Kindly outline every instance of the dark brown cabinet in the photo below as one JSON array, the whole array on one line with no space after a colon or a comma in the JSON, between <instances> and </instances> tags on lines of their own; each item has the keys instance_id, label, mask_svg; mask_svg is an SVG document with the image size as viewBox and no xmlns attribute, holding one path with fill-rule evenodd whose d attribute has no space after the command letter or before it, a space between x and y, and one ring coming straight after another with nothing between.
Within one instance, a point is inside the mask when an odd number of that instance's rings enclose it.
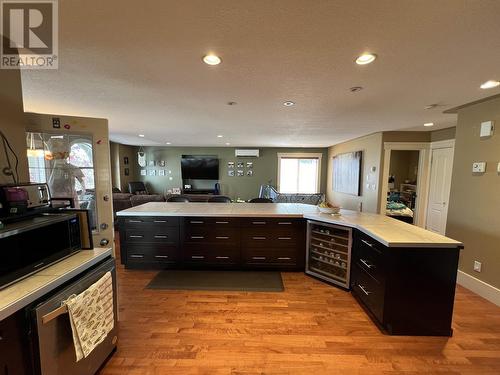
<instances>
[{"instance_id":1,"label":"dark brown cabinet","mask_svg":"<svg viewBox=\"0 0 500 375\"><path fill-rule=\"evenodd\" d=\"M23 309L0 322L0 374L13 375L18 375L33 374L32 365L31 353L29 349L28 330L28 323Z\"/></svg>"},{"instance_id":2,"label":"dark brown cabinet","mask_svg":"<svg viewBox=\"0 0 500 375\"><path fill-rule=\"evenodd\" d=\"M460 248L401 248L387 247L359 231L355 231L354 238L351 280L350 284L352 292L379 325L390 334L401 335L424 335L451 336L452 332L451 326L459 253Z\"/></svg>"},{"instance_id":3,"label":"dark brown cabinet","mask_svg":"<svg viewBox=\"0 0 500 375\"><path fill-rule=\"evenodd\" d=\"M280 269L285 270L300 270L304 269L305 249L305 219L214 217L138 217L121 217L120 224L121 258L127 268L207 267Z\"/></svg>"}]
</instances>

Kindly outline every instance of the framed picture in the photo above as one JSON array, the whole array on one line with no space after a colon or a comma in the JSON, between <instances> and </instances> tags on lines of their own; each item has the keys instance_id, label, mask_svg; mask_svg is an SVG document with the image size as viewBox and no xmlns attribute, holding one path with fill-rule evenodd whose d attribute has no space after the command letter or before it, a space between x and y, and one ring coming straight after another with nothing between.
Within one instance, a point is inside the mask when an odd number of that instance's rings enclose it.
<instances>
[{"instance_id":1,"label":"framed picture","mask_svg":"<svg viewBox=\"0 0 500 375\"><path fill-rule=\"evenodd\" d=\"M145 169L141 169L140 174L142 176L146 176L147 175L147 171Z\"/></svg>"},{"instance_id":2,"label":"framed picture","mask_svg":"<svg viewBox=\"0 0 500 375\"><path fill-rule=\"evenodd\" d=\"M238 177L243 176L244 176L244 171L242 170L237 170L237 175Z\"/></svg>"},{"instance_id":3,"label":"framed picture","mask_svg":"<svg viewBox=\"0 0 500 375\"><path fill-rule=\"evenodd\" d=\"M165 160L161 160L158 162L158 166L163 167L165 167L166 163L166 162Z\"/></svg>"},{"instance_id":4,"label":"framed picture","mask_svg":"<svg viewBox=\"0 0 500 375\"><path fill-rule=\"evenodd\" d=\"M253 162L246 162L246 168L248 169L252 169L253 167Z\"/></svg>"},{"instance_id":5,"label":"framed picture","mask_svg":"<svg viewBox=\"0 0 500 375\"><path fill-rule=\"evenodd\" d=\"M129 163L129 158L128 157L124 157L123 159L124 161L124 165L128 165Z\"/></svg>"},{"instance_id":6,"label":"framed picture","mask_svg":"<svg viewBox=\"0 0 500 375\"><path fill-rule=\"evenodd\" d=\"M228 169L234 169L235 165L236 164L232 161L229 161L227 164Z\"/></svg>"},{"instance_id":7,"label":"framed picture","mask_svg":"<svg viewBox=\"0 0 500 375\"><path fill-rule=\"evenodd\" d=\"M228 175L229 177L233 177L235 176L235 172L234 169L230 169L232 170L228 170Z\"/></svg>"},{"instance_id":8,"label":"framed picture","mask_svg":"<svg viewBox=\"0 0 500 375\"><path fill-rule=\"evenodd\" d=\"M165 176L165 170L161 169L158 171L158 175L161 176Z\"/></svg>"},{"instance_id":9,"label":"framed picture","mask_svg":"<svg viewBox=\"0 0 500 375\"><path fill-rule=\"evenodd\" d=\"M238 162L237 164L237 168L240 169L244 168L244 162Z\"/></svg>"},{"instance_id":10,"label":"framed picture","mask_svg":"<svg viewBox=\"0 0 500 375\"><path fill-rule=\"evenodd\" d=\"M148 164L148 166L153 167L155 166L155 161L154 160L150 160Z\"/></svg>"},{"instance_id":11,"label":"framed picture","mask_svg":"<svg viewBox=\"0 0 500 375\"><path fill-rule=\"evenodd\" d=\"M334 191L357 196L361 196L361 175L362 155L362 151L358 151L356 152L352 152L340 154L333 157L332 184Z\"/></svg>"},{"instance_id":12,"label":"framed picture","mask_svg":"<svg viewBox=\"0 0 500 375\"><path fill-rule=\"evenodd\" d=\"M249 169L251 170L247 170L246 173L246 175L250 177L253 176L253 170Z\"/></svg>"},{"instance_id":13,"label":"framed picture","mask_svg":"<svg viewBox=\"0 0 500 375\"><path fill-rule=\"evenodd\" d=\"M156 170L152 169L154 170L149 170L149 176L155 176L156 174Z\"/></svg>"},{"instance_id":14,"label":"framed picture","mask_svg":"<svg viewBox=\"0 0 500 375\"><path fill-rule=\"evenodd\" d=\"M130 174L129 168L125 168L124 170L124 174L125 176L129 176Z\"/></svg>"}]
</instances>

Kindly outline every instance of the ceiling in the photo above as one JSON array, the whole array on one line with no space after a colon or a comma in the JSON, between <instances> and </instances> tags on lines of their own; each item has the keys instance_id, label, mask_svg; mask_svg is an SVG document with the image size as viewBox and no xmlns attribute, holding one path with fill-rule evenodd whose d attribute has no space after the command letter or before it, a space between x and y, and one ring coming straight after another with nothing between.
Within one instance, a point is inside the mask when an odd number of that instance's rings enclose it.
<instances>
[{"instance_id":1,"label":"ceiling","mask_svg":"<svg viewBox=\"0 0 500 375\"><path fill-rule=\"evenodd\" d=\"M458 105L500 93L500 88L481 90L478 85L490 79L500 79L500 1L496 0L363 0L245 0L167 0L105 0L59 0L59 70L23 71L22 76L25 111L108 118L112 141L128 144L191 146L263 146L328 146L363 135L384 130L430 130L422 126L424 122L435 122L433 129L454 126L456 115L441 112ZM377 53L378 59L370 65L359 66L354 63L355 57L366 51ZM222 64L212 67L202 63L202 55L215 51L223 60ZM350 93L351 86L364 86L361 92ZM297 103L292 107L282 106L287 99ZM434 103L442 105L426 111L425 106ZM235 101L238 105L228 106L228 101Z\"/></svg>"}]
</instances>

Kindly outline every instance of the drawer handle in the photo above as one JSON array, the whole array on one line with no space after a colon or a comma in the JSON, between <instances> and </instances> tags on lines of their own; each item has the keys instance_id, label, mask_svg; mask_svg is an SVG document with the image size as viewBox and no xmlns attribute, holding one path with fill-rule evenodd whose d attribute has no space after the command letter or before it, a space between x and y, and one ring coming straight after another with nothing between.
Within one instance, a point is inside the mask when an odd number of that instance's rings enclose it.
<instances>
[{"instance_id":1,"label":"drawer handle","mask_svg":"<svg viewBox=\"0 0 500 375\"><path fill-rule=\"evenodd\" d=\"M217 236L216 239L229 239L229 237L227 236Z\"/></svg>"},{"instance_id":2,"label":"drawer handle","mask_svg":"<svg viewBox=\"0 0 500 375\"><path fill-rule=\"evenodd\" d=\"M292 225L292 223L290 222L278 222L278 225Z\"/></svg>"},{"instance_id":3,"label":"drawer handle","mask_svg":"<svg viewBox=\"0 0 500 375\"><path fill-rule=\"evenodd\" d=\"M191 224L202 224L205 222L203 221L190 221Z\"/></svg>"},{"instance_id":4,"label":"drawer handle","mask_svg":"<svg viewBox=\"0 0 500 375\"><path fill-rule=\"evenodd\" d=\"M169 257L166 255L155 255L155 258L160 258L165 259Z\"/></svg>"},{"instance_id":5,"label":"drawer handle","mask_svg":"<svg viewBox=\"0 0 500 375\"><path fill-rule=\"evenodd\" d=\"M203 259L206 257L202 256L191 256L192 259Z\"/></svg>"},{"instance_id":6,"label":"drawer handle","mask_svg":"<svg viewBox=\"0 0 500 375\"><path fill-rule=\"evenodd\" d=\"M373 265L369 263L365 260L360 258L360 262L364 265L369 269L375 268L375 265Z\"/></svg>"},{"instance_id":7,"label":"drawer handle","mask_svg":"<svg viewBox=\"0 0 500 375\"><path fill-rule=\"evenodd\" d=\"M279 257L278 260L291 260L291 258L289 257Z\"/></svg>"},{"instance_id":8,"label":"drawer handle","mask_svg":"<svg viewBox=\"0 0 500 375\"><path fill-rule=\"evenodd\" d=\"M132 258L144 258L144 255L141 255L133 254L129 256Z\"/></svg>"},{"instance_id":9,"label":"drawer handle","mask_svg":"<svg viewBox=\"0 0 500 375\"><path fill-rule=\"evenodd\" d=\"M216 256L216 259L229 259L229 257L227 256Z\"/></svg>"},{"instance_id":10,"label":"drawer handle","mask_svg":"<svg viewBox=\"0 0 500 375\"><path fill-rule=\"evenodd\" d=\"M252 237L253 240L266 240L266 237L256 236Z\"/></svg>"},{"instance_id":11,"label":"drawer handle","mask_svg":"<svg viewBox=\"0 0 500 375\"><path fill-rule=\"evenodd\" d=\"M166 235L155 235L154 238L163 239L165 239L169 237Z\"/></svg>"},{"instance_id":12,"label":"drawer handle","mask_svg":"<svg viewBox=\"0 0 500 375\"><path fill-rule=\"evenodd\" d=\"M361 242L368 246L373 248L374 245L371 243L365 240L361 240Z\"/></svg>"},{"instance_id":13,"label":"drawer handle","mask_svg":"<svg viewBox=\"0 0 500 375\"><path fill-rule=\"evenodd\" d=\"M203 239L206 237L202 236L191 236L191 239Z\"/></svg>"},{"instance_id":14,"label":"drawer handle","mask_svg":"<svg viewBox=\"0 0 500 375\"><path fill-rule=\"evenodd\" d=\"M168 221L162 220L154 220L154 223L165 223Z\"/></svg>"},{"instance_id":15,"label":"drawer handle","mask_svg":"<svg viewBox=\"0 0 500 375\"><path fill-rule=\"evenodd\" d=\"M131 235L128 237L133 238L143 238L143 235Z\"/></svg>"},{"instance_id":16,"label":"drawer handle","mask_svg":"<svg viewBox=\"0 0 500 375\"><path fill-rule=\"evenodd\" d=\"M267 258L265 257L254 257L256 256L252 257L252 259L257 260L264 260Z\"/></svg>"},{"instance_id":17,"label":"drawer handle","mask_svg":"<svg viewBox=\"0 0 500 375\"><path fill-rule=\"evenodd\" d=\"M369 296L372 293L368 291L361 285L359 283L358 286L362 291L365 295Z\"/></svg>"},{"instance_id":18,"label":"drawer handle","mask_svg":"<svg viewBox=\"0 0 500 375\"><path fill-rule=\"evenodd\" d=\"M129 223L141 223L144 221L140 220L129 220Z\"/></svg>"},{"instance_id":19,"label":"drawer handle","mask_svg":"<svg viewBox=\"0 0 500 375\"><path fill-rule=\"evenodd\" d=\"M252 224L255 225L264 225L267 223L264 221L253 221Z\"/></svg>"},{"instance_id":20,"label":"drawer handle","mask_svg":"<svg viewBox=\"0 0 500 375\"><path fill-rule=\"evenodd\" d=\"M278 237L278 240L290 240L293 238L289 237Z\"/></svg>"},{"instance_id":21,"label":"drawer handle","mask_svg":"<svg viewBox=\"0 0 500 375\"><path fill-rule=\"evenodd\" d=\"M227 224L230 222L226 221L216 221L216 224Z\"/></svg>"}]
</instances>

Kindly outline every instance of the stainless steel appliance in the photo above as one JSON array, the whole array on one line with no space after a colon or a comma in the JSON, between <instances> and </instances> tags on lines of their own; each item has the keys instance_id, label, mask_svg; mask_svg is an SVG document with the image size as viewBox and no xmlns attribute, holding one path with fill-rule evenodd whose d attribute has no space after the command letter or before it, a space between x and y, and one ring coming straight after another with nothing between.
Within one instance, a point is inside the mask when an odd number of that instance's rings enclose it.
<instances>
[{"instance_id":1,"label":"stainless steel appliance","mask_svg":"<svg viewBox=\"0 0 500 375\"><path fill-rule=\"evenodd\" d=\"M96 373L116 347L118 330L117 321L116 278L115 259L110 258L82 275L63 289L45 301L28 310L32 321L32 338L35 373L43 375L91 375ZM107 336L105 340L92 351L89 356L77 362L74 347L71 327L68 314L56 315L52 318L46 318L51 316L53 311L59 309L62 303L71 295L82 293L108 272L111 272L113 281L114 317L114 328Z\"/></svg>"},{"instance_id":2,"label":"stainless steel appliance","mask_svg":"<svg viewBox=\"0 0 500 375\"><path fill-rule=\"evenodd\" d=\"M317 222L309 220L307 230L306 273L315 277L340 286L349 290L351 260L352 238L352 229L345 227Z\"/></svg>"},{"instance_id":3,"label":"stainless steel appliance","mask_svg":"<svg viewBox=\"0 0 500 375\"><path fill-rule=\"evenodd\" d=\"M6 224L0 231L0 247L1 251L0 272L0 289L45 267L80 250L81 246L80 228L78 216L73 213L45 213L25 219Z\"/></svg>"}]
</instances>

